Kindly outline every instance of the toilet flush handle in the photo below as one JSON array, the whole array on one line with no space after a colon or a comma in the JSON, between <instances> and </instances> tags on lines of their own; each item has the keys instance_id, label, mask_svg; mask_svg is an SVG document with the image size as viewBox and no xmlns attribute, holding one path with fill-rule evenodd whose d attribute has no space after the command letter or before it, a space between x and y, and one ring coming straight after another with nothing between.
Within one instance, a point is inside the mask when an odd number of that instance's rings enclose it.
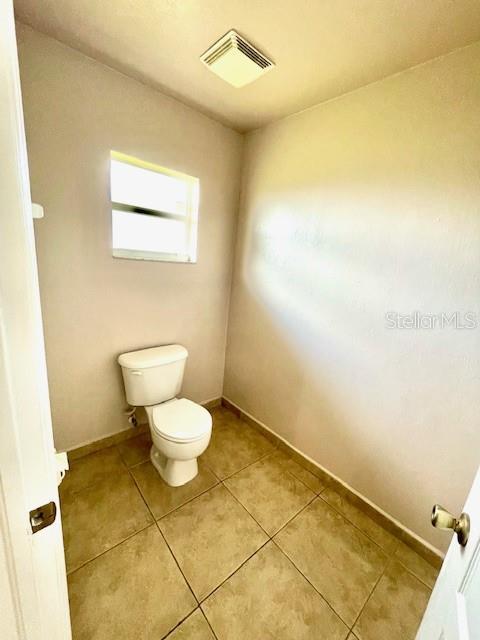
<instances>
[{"instance_id":1,"label":"toilet flush handle","mask_svg":"<svg viewBox=\"0 0 480 640\"><path fill-rule=\"evenodd\" d=\"M143 375L141 371L136 370L132 370L131 373L131 375L141 376Z\"/></svg>"}]
</instances>

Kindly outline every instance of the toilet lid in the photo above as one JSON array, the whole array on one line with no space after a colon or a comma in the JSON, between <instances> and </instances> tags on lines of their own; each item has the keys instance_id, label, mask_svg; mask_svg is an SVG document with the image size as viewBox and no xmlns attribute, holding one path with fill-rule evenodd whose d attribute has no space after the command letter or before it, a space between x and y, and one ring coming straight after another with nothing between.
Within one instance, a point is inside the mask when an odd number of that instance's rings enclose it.
<instances>
[{"instance_id":1,"label":"toilet lid","mask_svg":"<svg viewBox=\"0 0 480 640\"><path fill-rule=\"evenodd\" d=\"M210 413L203 407L187 399L175 399L156 406L153 410L153 425L155 430L158 434L166 439L177 442L190 442L199 439L211 431L212 421Z\"/></svg>"}]
</instances>

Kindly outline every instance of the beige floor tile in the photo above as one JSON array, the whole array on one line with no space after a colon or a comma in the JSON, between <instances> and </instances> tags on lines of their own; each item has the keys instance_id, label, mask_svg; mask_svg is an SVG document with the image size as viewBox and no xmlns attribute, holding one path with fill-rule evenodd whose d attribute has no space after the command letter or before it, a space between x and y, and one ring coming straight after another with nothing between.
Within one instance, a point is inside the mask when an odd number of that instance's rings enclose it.
<instances>
[{"instance_id":1,"label":"beige floor tile","mask_svg":"<svg viewBox=\"0 0 480 640\"><path fill-rule=\"evenodd\" d=\"M132 438L118 444L117 448L125 464L130 467L150 459L150 451L152 444L150 433L144 433Z\"/></svg>"},{"instance_id":2,"label":"beige floor tile","mask_svg":"<svg viewBox=\"0 0 480 640\"><path fill-rule=\"evenodd\" d=\"M70 461L70 468L60 486L60 496L62 497L70 493L74 493L93 485L98 482L125 468L125 466L118 451L114 445L101 451L93 453L76 460Z\"/></svg>"},{"instance_id":3,"label":"beige floor tile","mask_svg":"<svg viewBox=\"0 0 480 640\"><path fill-rule=\"evenodd\" d=\"M354 632L360 640L414 640L419 625L429 598L430 590L398 563L394 561L388 566L354 628Z\"/></svg>"},{"instance_id":4,"label":"beige floor tile","mask_svg":"<svg viewBox=\"0 0 480 640\"><path fill-rule=\"evenodd\" d=\"M270 536L275 533L314 498L316 494L289 472L277 460L268 456L237 473L223 482L227 487Z\"/></svg>"},{"instance_id":5,"label":"beige floor tile","mask_svg":"<svg viewBox=\"0 0 480 640\"><path fill-rule=\"evenodd\" d=\"M202 607L215 633L219 640L344 640L349 632L346 627L321 597L274 544L270 542L256 554L203 603Z\"/></svg>"},{"instance_id":6,"label":"beige floor tile","mask_svg":"<svg viewBox=\"0 0 480 640\"><path fill-rule=\"evenodd\" d=\"M348 636L347 640L358 640L356 636L352 633Z\"/></svg>"},{"instance_id":7,"label":"beige floor tile","mask_svg":"<svg viewBox=\"0 0 480 640\"><path fill-rule=\"evenodd\" d=\"M202 457L205 462L219 478L223 479L229 476L256 461L274 449L273 445L263 436L253 428L241 421L235 424L229 422L213 428L211 443Z\"/></svg>"},{"instance_id":8,"label":"beige floor tile","mask_svg":"<svg viewBox=\"0 0 480 640\"><path fill-rule=\"evenodd\" d=\"M310 472L319 479L320 479L324 486L332 486L333 480L331 476L307 458L305 458L302 454L291 448L285 443L281 441L278 444L278 449L282 451L300 465Z\"/></svg>"},{"instance_id":9,"label":"beige floor tile","mask_svg":"<svg viewBox=\"0 0 480 640\"><path fill-rule=\"evenodd\" d=\"M432 566L414 551L406 545L401 542L395 554L395 558L405 567L409 570L418 578L428 586L433 587L438 576L439 571Z\"/></svg>"},{"instance_id":10,"label":"beige floor tile","mask_svg":"<svg viewBox=\"0 0 480 640\"><path fill-rule=\"evenodd\" d=\"M331 488L327 488L321 493L321 498L341 513L352 523L356 526L375 542L389 555L393 553L397 548L399 544L399 540L374 521L345 497L342 496Z\"/></svg>"},{"instance_id":11,"label":"beige floor tile","mask_svg":"<svg viewBox=\"0 0 480 640\"><path fill-rule=\"evenodd\" d=\"M197 597L203 599L234 571L268 539L259 526L228 491L223 486L219 485L161 519L158 523L184 574Z\"/></svg>"},{"instance_id":12,"label":"beige floor tile","mask_svg":"<svg viewBox=\"0 0 480 640\"><path fill-rule=\"evenodd\" d=\"M150 462L146 462L132 468L131 472L143 496L154 516L157 519L163 516L209 489L218 483L218 480L210 470L200 461L199 464L199 473L193 480L182 486L178 487L171 487L165 483L155 468Z\"/></svg>"},{"instance_id":13,"label":"beige floor tile","mask_svg":"<svg viewBox=\"0 0 480 640\"><path fill-rule=\"evenodd\" d=\"M151 526L69 576L69 592L73 634L73 640L156 640L162 638L196 607L196 602L156 526Z\"/></svg>"},{"instance_id":14,"label":"beige floor tile","mask_svg":"<svg viewBox=\"0 0 480 640\"><path fill-rule=\"evenodd\" d=\"M278 450L271 455L281 464L293 475L304 483L313 491L318 494L325 488L324 483L318 478L287 455L284 451Z\"/></svg>"},{"instance_id":15,"label":"beige floor tile","mask_svg":"<svg viewBox=\"0 0 480 640\"><path fill-rule=\"evenodd\" d=\"M128 471L124 469L86 489L66 497L62 502L62 519L67 569L71 571L122 541L148 525L153 520Z\"/></svg>"},{"instance_id":16,"label":"beige floor tile","mask_svg":"<svg viewBox=\"0 0 480 640\"><path fill-rule=\"evenodd\" d=\"M379 547L321 499L317 499L305 509L277 534L275 540L280 547L325 598L348 625L352 625L374 587L386 564L387 557Z\"/></svg>"},{"instance_id":17,"label":"beige floor tile","mask_svg":"<svg viewBox=\"0 0 480 640\"><path fill-rule=\"evenodd\" d=\"M210 410L214 426L219 426L227 424L238 425L242 422L240 417L235 414L235 413L224 407L220 406Z\"/></svg>"},{"instance_id":18,"label":"beige floor tile","mask_svg":"<svg viewBox=\"0 0 480 640\"><path fill-rule=\"evenodd\" d=\"M197 609L181 624L170 634L168 636L166 640L216 640L201 610Z\"/></svg>"}]
</instances>

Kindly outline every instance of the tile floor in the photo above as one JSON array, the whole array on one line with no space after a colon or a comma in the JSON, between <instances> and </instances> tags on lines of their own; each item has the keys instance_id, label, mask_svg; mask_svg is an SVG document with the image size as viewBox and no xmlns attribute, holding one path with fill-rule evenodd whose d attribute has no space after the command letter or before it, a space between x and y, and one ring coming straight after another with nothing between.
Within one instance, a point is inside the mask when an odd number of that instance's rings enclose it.
<instances>
[{"instance_id":1,"label":"tile floor","mask_svg":"<svg viewBox=\"0 0 480 640\"><path fill-rule=\"evenodd\" d=\"M62 516L74 640L216 640L413 640L436 577L436 570L403 544L255 430L224 408L213 409L214 427L211 444L201 460L199 475L185 487L171 488L164 484L149 461L150 437L145 434L71 462L71 470L61 485Z\"/></svg>"}]
</instances>

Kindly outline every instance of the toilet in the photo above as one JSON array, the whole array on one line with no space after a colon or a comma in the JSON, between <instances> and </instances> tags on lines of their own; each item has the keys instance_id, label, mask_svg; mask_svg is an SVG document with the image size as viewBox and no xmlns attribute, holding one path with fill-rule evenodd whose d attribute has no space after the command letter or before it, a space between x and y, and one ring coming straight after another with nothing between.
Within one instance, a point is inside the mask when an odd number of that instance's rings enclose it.
<instances>
[{"instance_id":1,"label":"toilet","mask_svg":"<svg viewBox=\"0 0 480 640\"><path fill-rule=\"evenodd\" d=\"M188 351L183 346L174 344L145 349L122 354L117 358L122 370L127 402L134 407L144 406L147 415L153 443L150 454L151 461L165 482L174 487L185 484L194 478L198 472L197 458L205 451L210 441L212 426L211 414L203 406L184 398L177 398L181 388Z\"/></svg>"}]
</instances>

